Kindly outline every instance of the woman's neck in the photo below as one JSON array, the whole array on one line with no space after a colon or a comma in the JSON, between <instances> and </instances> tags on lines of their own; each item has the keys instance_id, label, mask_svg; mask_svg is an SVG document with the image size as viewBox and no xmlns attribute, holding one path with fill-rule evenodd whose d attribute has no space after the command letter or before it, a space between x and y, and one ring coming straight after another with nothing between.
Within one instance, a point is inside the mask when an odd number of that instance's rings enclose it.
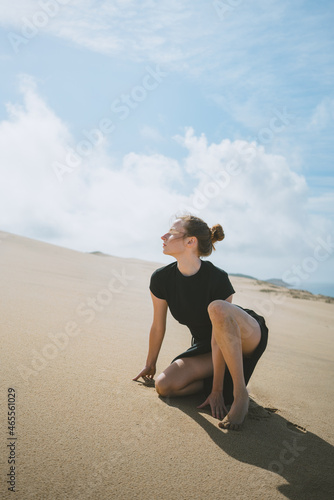
<instances>
[{"instance_id":1,"label":"woman's neck","mask_svg":"<svg viewBox=\"0 0 334 500\"><path fill-rule=\"evenodd\" d=\"M185 276L190 276L196 274L199 270L201 266L201 260L198 256L194 256L190 258L189 256L182 256L177 259L177 265L180 272Z\"/></svg>"}]
</instances>

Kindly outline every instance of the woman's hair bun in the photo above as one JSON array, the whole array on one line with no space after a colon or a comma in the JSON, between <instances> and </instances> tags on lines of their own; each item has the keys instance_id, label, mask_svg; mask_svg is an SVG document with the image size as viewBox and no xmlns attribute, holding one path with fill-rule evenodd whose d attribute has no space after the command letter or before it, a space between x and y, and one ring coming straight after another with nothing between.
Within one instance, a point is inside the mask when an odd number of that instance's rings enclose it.
<instances>
[{"instance_id":1,"label":"woman's hair bun","mask_svg":"<svg viewBox=\"0 0 334 500\"><path fill-rule=\"evenodd\" d=\"M212 243L223 240L225 236L222 226L219 224L215 224L211 229L211 239Z\"/></svg>"}]
</instances>

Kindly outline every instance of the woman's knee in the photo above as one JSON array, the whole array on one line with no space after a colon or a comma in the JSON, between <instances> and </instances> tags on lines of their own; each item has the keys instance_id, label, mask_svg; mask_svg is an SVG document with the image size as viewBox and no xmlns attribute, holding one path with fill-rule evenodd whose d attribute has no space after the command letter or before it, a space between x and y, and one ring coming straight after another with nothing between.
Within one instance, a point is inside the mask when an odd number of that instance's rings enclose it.
<instances>
[{"instance_id":1,"label":"woman's knee","mask_svg":"<svg viewBox=\"0 0 334 500\"><path fill-rule=\"evenodd\" d=\"M211 320L217 320L217 319L221 320L230 317L231 313L231 305L227 302L223 300L218 299L211 302L208 307L208 313Z\"/></svg>"},{"instance_id":2,"label":"woman's knee","mask_svg":"<svg viewBox=\"0 0 334 500\"><path fill-rule=\"evenodd\" d=\"M163 397L166 397L170 395L172 391L172 388L168 380L168 379L164 373L161 373L156 379L155 384L155 388L158 394Z\"/></svg>"}]
</instances>

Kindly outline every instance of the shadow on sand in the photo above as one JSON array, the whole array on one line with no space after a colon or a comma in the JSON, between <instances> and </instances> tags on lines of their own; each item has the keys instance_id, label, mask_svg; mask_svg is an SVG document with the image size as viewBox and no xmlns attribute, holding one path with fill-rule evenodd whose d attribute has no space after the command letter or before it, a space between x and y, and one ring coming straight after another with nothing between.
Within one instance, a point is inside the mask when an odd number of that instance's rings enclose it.
<instances>
[{"instance_id":1,"label":"shadow on sand","mask_svg":"<svg viewBox=\"0 0 334 500\"><path fill-rule=\"evenodd\" d=\"M289 422L281 416L277 414L275 409L264 408L251 399L249 413L240 432L223 430L216 424L211 423L206 416L210 411L197 410L197 406L203 402L204 396L198 394L184 398L160 398L168 405L177 408L185 413L201 426L218 447L225 453L237 460L276 473L285 479L288 484L284 484L278 487L278 491L289 499L294 500L332 500L334 496L333 466L334 462L334 447L314 434L293 423Z\"/></svg>"}]
</instances>

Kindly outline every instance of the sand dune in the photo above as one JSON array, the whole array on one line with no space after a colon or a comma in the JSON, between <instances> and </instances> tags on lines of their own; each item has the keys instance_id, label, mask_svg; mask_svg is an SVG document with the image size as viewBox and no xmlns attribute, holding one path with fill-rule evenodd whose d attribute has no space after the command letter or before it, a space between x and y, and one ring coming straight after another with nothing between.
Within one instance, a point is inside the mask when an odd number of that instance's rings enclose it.
<instances>
[{"instance_id":1,"label":"sand dune","mask_svg":"<svg viewBox=\"0 0 334 500\"><path fill-rule=\"evenodd\" d=\"M1 437L1 498L32 499L205 499L330 499L333 494L333 434L331 418L334 397L333 382L333 343L334 305L319 297L291 294L289 290L242 277L230 277L237 292L233 302L256 310L265 316L271 333L268 348L258 365L249 386L252 401L249 415L241 432L222 431L207 411L199 411L195 407L203 401L203 395L180 399L160 399L153 388L131 381L145 363L152 309L148 288L150 276L154 269L169 262L156 263L78 252L0 231L1 279ZM165 368L174 356L190 345L190 334L169 315L166 337L158 363L158 370ZM15 427L9 436L7 416L8 397L15 416ZM16 493L7 490L10 471Z\"/></svg>"}]
</instances>

